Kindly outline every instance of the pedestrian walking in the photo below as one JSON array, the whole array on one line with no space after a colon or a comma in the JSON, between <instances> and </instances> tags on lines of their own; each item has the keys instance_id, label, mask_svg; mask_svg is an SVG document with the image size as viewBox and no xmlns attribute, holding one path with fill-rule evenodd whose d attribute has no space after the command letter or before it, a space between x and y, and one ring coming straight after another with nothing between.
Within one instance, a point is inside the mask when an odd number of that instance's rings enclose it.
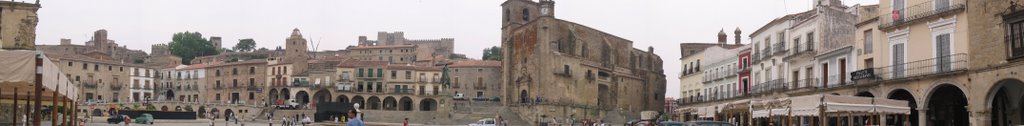
<instances>
[{"instance_id":1,"label":"pedestrian walking","mask_svg":"<svg viewBox=\"0 0 1024 126\"><path fill-rule=\"evenodd\" d=\"M405 118L403 122L403 126L408 126L408 118Z\"/></svg>"},{"instance_id":2,"label":"pedestrian walking","mask_svg":"<svg viewBox=\"0 0 1024 126\"><path fill-rule=\"evenodd\" d=\"M349 110L348 115L349 119L346 125L347 126L365 126L365 125L361 119L357 116L358 114L359 113L354 110Z\"/></svg>"}]
</instances>

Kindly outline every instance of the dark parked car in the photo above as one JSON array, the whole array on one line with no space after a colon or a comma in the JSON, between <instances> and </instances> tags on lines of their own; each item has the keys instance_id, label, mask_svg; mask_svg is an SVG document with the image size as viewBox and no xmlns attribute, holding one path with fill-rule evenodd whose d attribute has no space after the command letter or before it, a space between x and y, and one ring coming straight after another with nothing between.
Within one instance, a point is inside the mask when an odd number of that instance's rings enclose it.
<instances>
[{"instance_id":1,"label":"dark parked car","mask_svg":"<svg viewBox=\"0 0 1024 126\"><path fill-rule=\"evenodd\" d=\"M685 123L674 121L663 121L659 123L659 126L688 126L683 124L685 124Z\"/></svg>"},{"instance_id":2,"label":"dark parked car","mask_svg":"<svg viewBox=\"0 0 1024 126\"><path fill-rule=\"evenodd\" d=\"M494 96L489 99L492 101L500 101L500 97L498 96Z\"/></svg>"},{"instance_id":3,"label":"dark parked car","mask_svg":"<svg viewBox=\"0 0 1024 126\"><path fill-rule=\"evenodd\" d=\"M734 125L726 122L716 121L689 121L684 123L684 126L736 126Z\"/></svg>"},{"instance_id":4,"label":"dark parked car","mask_svg":"<svg viewBox=\"0 0 1024 126\"><path fill-rule=\"evenodd\" d=\"M120 123L124 121L124 115L118 115L114 116L111 116L111 117L107 119L107 123L110 124L116 124Z\"/></svg>"},{"instance_id":5,"label":"dark parked car","mask_svg":"<svg viewBox=\"0 0 1024 126\"><path fill-rule=\"evenodd\" d=\"M488 97L475 97L471 99L474 101L487 101L492 100Z\"/></svg>"}]
</instances>

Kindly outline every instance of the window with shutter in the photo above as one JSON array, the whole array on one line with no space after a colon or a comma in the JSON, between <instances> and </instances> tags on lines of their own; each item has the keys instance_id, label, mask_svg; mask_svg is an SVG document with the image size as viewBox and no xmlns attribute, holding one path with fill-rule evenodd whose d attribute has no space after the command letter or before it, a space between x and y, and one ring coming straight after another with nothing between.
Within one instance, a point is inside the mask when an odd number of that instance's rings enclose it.
<instances>
[{"instance_id":1,"label":"window with shutter","mask_svg":"<svg viewBox=\"0 0 1024 126\"><path fill-rule=\"evenodd\" d=\"M936 53L937 58L936 62L936 70L939 72L943 72L951 70L951 61L950 39L950 34L944 34L936 36L935 40L936 40Z\"/></svg>"},{"instance_id":2,"label":"window with shutter","mask_svg":"<svg viewBox=\"0 0 1024 126\"><path fill-rule=\"evenodd\" d=\"M1008 59L1015 59L1019 58L1024 57L1024 16L1016 16L1006 20L1006 31L1005 35L1007 50ZM1020 15L1024 13L1016 14L1016 15Z\"/></svg>"},{"instance_id":3,"label":"window with shutter","mask_svg":"<svg viewBox=\"0 0 1024 126\"><path fill-rule=\"evenodd\" d=\"M893 64L892 71L892 78L899 78L903 77L904 69L904 45L905 44L902 43L893 45L892 60Z\"/></svg>"},{"instance_id":4,"label":"window with shutter","mask_svg":"<svg viewBox=\"0 0 1024 126\"><path fill-rule=\"evenodd\" d=\"M873 52L873 31L871 30L865 30L863 34L863 53L865 54L869 54Z\"/></svg>"}]
</instances>

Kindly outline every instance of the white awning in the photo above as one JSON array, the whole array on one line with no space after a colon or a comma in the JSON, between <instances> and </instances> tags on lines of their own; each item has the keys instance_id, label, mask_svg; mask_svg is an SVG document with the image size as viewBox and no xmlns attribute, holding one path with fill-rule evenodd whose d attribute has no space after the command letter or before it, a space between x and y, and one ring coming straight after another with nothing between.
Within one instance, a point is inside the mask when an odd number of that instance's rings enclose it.
<instances>
[{"instance_id":1,"label":"white awning","mask_svg":"<svg viewBox=\"0 0 1024 126\"><path fill-rule=\"evenodd\" d=\"M820 95L806 95L808 96L803 96L795 97L791 98L793 104L790 104L793 116L816 116L820 113L821 97Z\"/></svg>"},{"instance_id":2,"label":"white awning","mask_svg":"<svg viewBox=\"0 0 1024 126\"><path fill-rule=\"evenodd\" d=\"M909 106L909 102L904 100L900 100L886 99L876 98L874 102L875 104L875 111L880 113L891 114L910 114L911 111Z\"/></svg>"},{"instance_id":3,"label":"white awning","mask_svg":"<svg viewBox=\"0 0 1024 126\"><path fill-rule=\"evenodd\" d=\"M53 100L53 94L55 91L60 99L66 100L77 101L78 89L76 85L72 83L56 64L40 52L32 50L0 50L0 64L0 90L0 95L13 97L14 93L27 94L34 91L35 81L35 75L38 73L42 75L43 100ZM37 67L35 63L37 55L42 58L42 67ZM15 93L14 88L20 89ZM36 71L37 68L41 70Z\"/></svg>"},{"instance_id":4,"label":"white awning","mask_svg":"<svg viewBox=\"0 0 1024 126\"><path fill-rule=\"evenodd\" d=\"M824 100L826 108L826 112L851 112L855 113L862 112L873 112L874 106L872 102L873 98L869 97L848 96L832 95L824 95L823 101Z\"/></svg>"}]
</instances>

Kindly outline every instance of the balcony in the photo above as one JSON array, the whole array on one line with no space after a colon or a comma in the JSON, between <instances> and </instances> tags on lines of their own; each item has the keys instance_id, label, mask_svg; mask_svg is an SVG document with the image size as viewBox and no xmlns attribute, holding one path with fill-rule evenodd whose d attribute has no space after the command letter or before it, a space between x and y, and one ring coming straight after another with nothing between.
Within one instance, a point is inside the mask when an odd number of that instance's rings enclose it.
<instances>
[{"instance_id":1,"label":"balcony","mask_svg":"<svg viewBox=\"0 0 1024 126\"><path fill-rule=\"evenodd\" d=\"M259 92L263 90L263 88L255 86L247 86L247 91L252 91Z\"/></svg>"},{"instance_id":2,"label":"balcony","mask_svg":"<svg viewBox=\"0 0 1024 126\"><path fill-rule=\"evenodd\" d=\"M806 88L813 88L820 87L820 80L819 82L818 78L809 78L811 79L806 79L793 81L789 82L793 89Z\"/></svg>"},{"instance_id":3,"label":"balcony","mask_svg":"<svg viewBox=\"0 0 1024 126\"><path fill-rule=\"evenodd\" d=\"M487 88L482 86L476 87L478 86L474 86L473 89L478 90L486 90Z\"/></svg>"},{"instance_id":4,"label":"balcony","mask_svg":"<svg viewBox=\"0 0 1024 126\"><path fill-rule=\"evenodd\" d=\"M95 89L99 86L95 83L87 82L82 82L83 87L90 89Z\"/></svg>"},{"instance_id":5,"label":"balcony","mask_svg":"<svg viewBox=\"0 0 1024 126\"><path fill-rule=\"evenodd\" d=\"M757 94L761 93L765 93L777 91L783 91L789 89L787 83L784 79L774 79L776 80L772 80L756 85L755 84L752 88L752 93Z\"/></svg>"},{"instance_id":6,"label":"balcony","mask_svg":"<svg viewBox=\"0 0 1024 126\"><path fill-rule=\"evenodd\" d=\"M786 48L785 47L785 42L779 42L774 44L773 43L773 47L774 53L778 54L779 53L783 53L789 50Z\"/></svg>"},{"instance_id":7,"label":"balcony","mask_svg":"<svg viewBox=\"0 0 1024 126\"><path fill-rule=\"evenodd\" d=\"M752 59L751 63L760 61L760 57L761 59L760 55L752 54L751 57L751 61Z\"/></svg>"},{"instance_id":8,"label":"balcony","mask_svg":"<svg viewBox=\"0 0 1024 126\"><path fill-rule=\"evenodd\" d=\"M828 76L828 82L824 82L827 83L827 87L826 88L840 87L843 86L854 84L854 82L850 81L850 76L845 76L844 78L840 78L840 76L838 75L832 75Z\"/></svg>"},{"instance_id":9,"label":"balcony","mask_svg":"<svg viewBox=\"0 0 1024 126\"><path fill-rule=\"evenodd\" d=\"M791 58L796 56L800 56L804 54L815 54L814 50L814 46L813 42L807 42L804 44L794 44L786 57L786 59Z\"/></svg>"},{"instance_id":10,"label":"balcony","mask_svg":"<svg viewBox=\"0 0 1024 126\"><path fill-rule=\"evenodd\" d=\"M415 90L413 89L392 89L391 93L392 92L394 94L413 94L414 91L415 93Z\"/></svg>"},{"instance_id":11,"label":"balcony","mask_svg":"<svg viewBox=\"0 0 1024 126\"><path fill-rule=\"evenodd\" d=\"M766 48L766 49L760 51L763 51L758 54L762 56L759 57L763 59L760 60L766 60L771 58L771 54L772 52L770 48Z\"/></svg>"},{"instance_id":12,"label":"balcony","mask_svg":"<svg viewBox=\"0 0 1024 126\"><path fill-rule=\"evenodd\" d=\"M110 88L112 90L120 90L124 87L121 85L111 85Z\"/></svg>"},{"instance_id":13,"label":"balcony","mask_svg":"<svg viewBox=\"0 0 1024 126\"><path fill-rule=\"evenodd\" d=\"M944 74L968 70L968 56L964 53L957 53L959 54L954 54L927 59L909 62L901 64L893 65L874 69L874 78L880 80L897 80L915 77Z\"/></svg>"},{"instance_id":14,"label":"balcony","mask_svg":"<svg viewBox=\"0 0 1024 126\"><path fill-rule=\"evenodd\" d=\"M962 11L966 10L966 0L931 0L925 2L910 6L901 9L897 8L893 8L893 11L888 14L885 14L879 17L880 21L879 29L888 29L900 26L906 25L926 19L931 18Z\"/></svg>"},{"instance_id":15,"label":"balcony","mask_svg":"<svg viewBox=\"0 0 1024 126\"><path fill-rule=\"evenodd\" d=\"M224 89L225 86L219 85L217 85L212 88L215 90L220 90Z\"/></svg>"}]
</instances>

